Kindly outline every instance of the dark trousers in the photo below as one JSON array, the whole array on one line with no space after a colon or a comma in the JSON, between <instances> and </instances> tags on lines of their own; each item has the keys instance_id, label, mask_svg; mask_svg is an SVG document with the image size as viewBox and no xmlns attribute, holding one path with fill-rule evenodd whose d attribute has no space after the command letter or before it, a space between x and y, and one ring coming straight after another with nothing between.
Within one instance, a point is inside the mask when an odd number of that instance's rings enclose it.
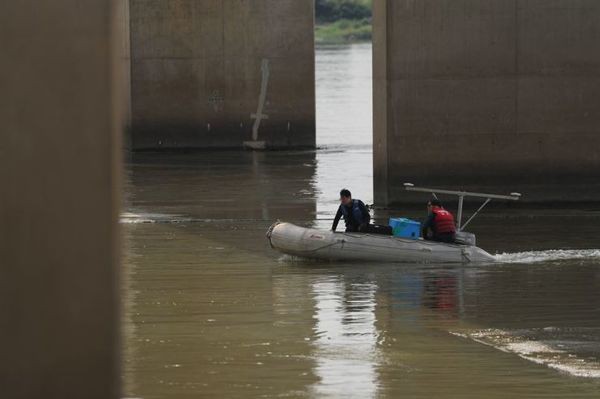
<instances>
[{"instance_id":1,"label":"dark trousers","mask_svg":"<svg viewBox=\"0 0 600 399\"><path fill-rule=\"evenodd\" d=\"M346 232L357 232L373 234L388 235L392 235L392 228L389 226L378 225L370 224L365 225L357 226L349 226L346 228Z\"/></svg>"},{"instance_id":2,"label":"dark trousers","mask_svg":"<svg viewBox=\"0 0 600 399\"><path fill-rule=\"evenodd\" d=\"M455 234L453 233L446 233L442 234L437 234L432 237L431 240L439 242L448 243L454 243L455 241Z\"/></svg>"}]
</instances>

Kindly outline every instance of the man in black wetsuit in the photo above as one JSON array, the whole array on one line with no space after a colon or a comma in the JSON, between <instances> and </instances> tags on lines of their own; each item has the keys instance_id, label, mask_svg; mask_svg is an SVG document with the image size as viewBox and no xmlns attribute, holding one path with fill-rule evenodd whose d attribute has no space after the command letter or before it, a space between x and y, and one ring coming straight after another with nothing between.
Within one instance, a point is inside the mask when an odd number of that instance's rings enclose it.
<instances>
[{"instance_id":1,"label":"man in black wetsuit","mask_svg":"<svg viewBox=\"0 0 600 399\"><path fill-rule=\"evenodd\" d=\"M343 189L340 193L340 201L341 203L336 214L332 227L332 231L336 230L339 221L343 216L346 227L346 232L369 232L370 228L369 224L370 220L370 215L368 210L364 203L357 199L353 199L349 190Z\"/></svg>"}]
</instances>

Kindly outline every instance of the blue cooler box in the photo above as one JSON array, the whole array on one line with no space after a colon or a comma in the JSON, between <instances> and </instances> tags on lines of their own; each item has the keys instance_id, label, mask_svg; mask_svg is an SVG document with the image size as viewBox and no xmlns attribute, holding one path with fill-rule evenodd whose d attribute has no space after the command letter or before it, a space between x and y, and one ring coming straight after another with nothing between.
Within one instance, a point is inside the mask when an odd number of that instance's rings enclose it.
<instances>
[{"instance_id":1,"label":"blue cooler box","mask_svg":"<svg viewBox=\"0 0 600 399\"><path fill-rule=\"evenodd\" d=\"M389 218L389 226L392 228L394 236L398 237L414 239L419 239L421 232L421 224L420 222L405 218Z\"/></svg>"}]
</instances>

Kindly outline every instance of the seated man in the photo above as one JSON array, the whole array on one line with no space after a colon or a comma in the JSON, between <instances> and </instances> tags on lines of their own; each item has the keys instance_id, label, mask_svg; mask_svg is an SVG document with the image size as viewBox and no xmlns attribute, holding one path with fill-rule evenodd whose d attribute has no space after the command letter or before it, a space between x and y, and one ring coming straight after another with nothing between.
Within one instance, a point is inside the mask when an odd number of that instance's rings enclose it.
<instances>
[{"instance_id":1,"label":"seated man","mask_svg":"<svg viewBox=\"0 0 600 399\"><path fill-rule=\"evenodd\" d=\"M346 232L368 232L369 230L370 215L368 210L364 203L357 199L353 199L349 190L343 189L340 193L340 202L341 202L333 222L332 231L336 230L339 220L343 216L346 227Z\"/></svg>"},{"instance_id":2,"label":"seated man","mask_svg":"<svg viewBox=\"0 0 600 399\"><path fill-rule=\"evenodd\" d=\"M452 214L443 208L441 203L438 199L433 199L427 203L428 211L428 216L423 225L423 236L426 240L430 240L448 243L453 243L455 239L456 230L454 218Z\"/></svg>"}]
</instances>

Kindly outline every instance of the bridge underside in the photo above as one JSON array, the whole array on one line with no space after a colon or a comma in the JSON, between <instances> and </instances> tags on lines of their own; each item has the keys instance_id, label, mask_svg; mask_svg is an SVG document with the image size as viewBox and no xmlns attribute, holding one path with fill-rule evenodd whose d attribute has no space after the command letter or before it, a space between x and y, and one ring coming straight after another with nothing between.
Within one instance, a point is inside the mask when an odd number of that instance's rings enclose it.
<instances>
[{"instance_id":1,"label":"bridge underside","mask_svg":"<svg viewBox=\"0 0 600 399\"><path fill-rule=\"evenodd\" d=\"M529 201L570 200L600 200L600 62L600 2L592 0L374 0L374 179L375 199L378 204L390 204L415 200L401 189L403 182L478 190L524 190Z\"/></svg>"}]
</instances>

